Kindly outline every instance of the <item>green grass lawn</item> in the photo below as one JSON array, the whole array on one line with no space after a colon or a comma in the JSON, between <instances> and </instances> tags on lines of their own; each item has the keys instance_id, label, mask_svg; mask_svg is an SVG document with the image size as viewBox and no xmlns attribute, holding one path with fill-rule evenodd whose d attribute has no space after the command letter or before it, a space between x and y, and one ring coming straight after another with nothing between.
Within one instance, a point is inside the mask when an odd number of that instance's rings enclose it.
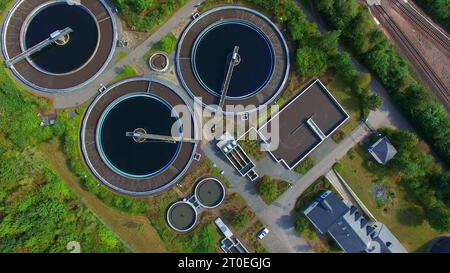
<instances>
[{"instance_id":1,"label":"green grass lawn","mask_svg":"<svg viewBox=\"0 0 450 273\"><path fill-rule=\"evenodd\" d=\"M123 68L122 72L115 77L113 81L116 82L117 82L123 79L135 76L138 74L137 72L132 66L128 65L124 65Z\"/></svg>"},{"instance_id":2,"label":"green grass lawn","mask_svg":"<svg viewBox=\"0 0 450 273\"><path fill-rule=\"evenodd\" d=\"M360 122L360 104L358 98L351 93L350 87L345 84L340 78L336 76L327 86L327 88L343 107L350 116L350 119L339 129L347 135L351 133L355 129L359 126Z\"/></svg>"},{"instance_id":3,"label":"green grass lawn","mask_svg":"<svg viewBox=\"0 0 450 273\"><path fill-rule=\"evenodd\" d=\"M353 190L376 218L379 221L387 225L409 252L419 252L424 251L428 243L440 233L432 228L426 220L424 216L424 212L417 200L410 196L405 188L401 184L398 178L388 175L386 170L380 165L370 164L376 166L368 168L367 162L371 160L370 155L362 146L358 146L341 161L345 168L340 172L344 178ZM372 191L375 183L384 185L390 192L395 194L395 198L390 198L388 202L384 204L380 204L379 200L377 201Z\"/></svg>"}]
</instances>

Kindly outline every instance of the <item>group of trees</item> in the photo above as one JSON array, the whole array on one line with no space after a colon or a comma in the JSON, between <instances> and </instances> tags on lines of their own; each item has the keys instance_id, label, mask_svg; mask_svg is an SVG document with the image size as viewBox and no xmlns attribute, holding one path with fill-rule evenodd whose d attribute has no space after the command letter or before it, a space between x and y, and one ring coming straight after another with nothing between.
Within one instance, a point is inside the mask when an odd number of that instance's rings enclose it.
<instances>
[{"instance_id":1,"label":"group of trees","mask_svg":"<svg viewBox=\"0 0 450 273\"><path fill-rule=\"evenodd\" d=\"M35 98L22 91L7 74L4 68L0 68L0 195L0 252L67 252L66 245L72 241L80 242L82 251L114 252L127 250L110 230L103 225L98 220L70 191L64 183L53 171L38 151L37 146L52 137L54 132L50 127L40 127L39 110L44 111L50 107L45 100Z\"/></svg>"},{"instance_id":2,"label":"group of trees","mask_svg":"<svg viewBox=\"0 0 450 273\"><path fill-rule=\"evenodd\" d=\"M431 18L441 24L444 29L448 32L450 32L450 8L449 1L447 0L416 0L416 3L420 5L423 10L424 10L429 14Z\"/></svg>"},{"instance_id":3,"label":"group of trees","mask_svg":"<svg viewBox=\"0 0 450 273\"><path fill-rule=\"evenodd\" d=\"M0 252L4 253L11 252L67 252L67 244L72 241L80 242L82 252L122 252L127 250L114 234L95 217L70 191L61 179L54 174L45 161L34 148L20 149L6 138L0 138Z\"/></svg>"},{"instance_id":4,"label":"group of trees","mask_svg":"<svg viewBox=\"0 0 450 273\"><path fill-rule=\"evenodd\" d=\"M121 14L128 24L133 30L151 32L156 27L167 20L173 13L185 4L188 0L168 0L164 1L146 0L114 0L116 5Z\"/></svg>"},{"instance_id":5,"label":"group of trees","mask_svg":"<svg viewBox=\"0 0 450 273\"><path fill-rule=\"evenodd\" d=\"M388 136L391 141L398 151L398 153L388 164L389 170L395 173L401 173L402 178L402 182L422 205L425 209L428 220L433 227L441 231L450 231L450 174L442 170L433 160L432 155L424 155L418 148L418 139L414 134L404 131L398 131L390 129L383 129L381 133Z\"/></svg>"},{"instance_id":6,"label":"group of trees","mask_svg":"<svg viewBox=\"0 0 450 273\"><path fill-rule=\"evenodd\" d=\"M319 0L313 1L325 19L335 31L341 31L343 38L348 46L373 72L381 82L399 107L412 122L412 123L421 133L432 147L446 163L450 163L450 119L443 107L435 100L427 89L415 79L410 70L408 63L401 57L396 49L376 26L368 10L359 4L357 0ZM369 99L368 103L380 104L374 100Z\"/></svg>"}]
</instances>

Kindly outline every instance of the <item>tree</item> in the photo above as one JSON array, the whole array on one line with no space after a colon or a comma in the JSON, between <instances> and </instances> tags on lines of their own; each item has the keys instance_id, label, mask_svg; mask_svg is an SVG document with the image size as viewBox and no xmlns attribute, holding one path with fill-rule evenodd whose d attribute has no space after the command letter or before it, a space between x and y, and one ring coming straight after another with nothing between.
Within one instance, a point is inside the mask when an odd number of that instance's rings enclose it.
<instances>
[{"instance_id":1,"label":"tree","mask_svg":"<svg viewBox=\"0 0 450 273\"><path fill-rule=\"evenodd\" d=\"M305 19L303 13L301 16L290 18L288 25L291 36L291 37L294 41L299 42L304 41L309 37L315 36L317 32L316 25L310 23Z\"/></svg>"},{"instance_id":2,"label":"tree","mask_svg":"<svg viewBox=\"0 0 450 273\"><path fill-rule=\"evenodd\" d=\"M317 7L319 11L324 12L328 14L330 14L333 12L333 8L334 0L319 0L315 1Z\"/></svg>"},{"instance_id":3,"label":"tree","mask_svg":"<svg viewBox=\"0 0 450 273\"><path fill-rule=\"evenodd\" d=\"M332 31L328 32L319 39L318 42L317 46L327 54L330 56L333 56L337 54L338 50L339 39L341 34L341 31L337 30L338 31Z\"/></svg>"},{"instance_id":4,"label":"tree","mask_svg":"<svg viewBox=\"0 0 450 273\"><path fill-rule=\"evenodd\" d=\"M376 29L375 29L373 25L373 20L370 14L362 10L361 10L352 22L346 27L352 29L346 32L348 36L351 41L351 47L359 54L365 53L370 50L373 46L370 39L368 39Z\"/></svg>"},{"instance_id":5,"label":"tree","mask_svg":"<svg viewBox=\"0 0 450 273\"><path fill-rule=\"evenodd\" d=\"M299 48L296 55L296 69L299 74L304 77L311 76L318 76L322 74L326 71L327 67L327 57L324 52L317 48L313 48L308 46L304 46L306 47Z\"/></svg>"},{"instance_id":6,"label":"tree","mask_svg":"<svg viewBox=\"0 0 450 273\"><path fill-rule=\"evenodd\" d=\"M264 177L260 183L259 188L259 194L262 196L267 200L275 200L278 196L279 194L278 185L276 181L272 179L265 177Z\"/></svg>"},{"instance_id":7,"label":"tree","mask_svg":"<svg viewBox=\"0 0 450 273\"><path fill-rule=\"evenodd\" d=\"M128 8L129 8L139 13L144 11L149 8L155 4L155 1L153 0L116 0L118 8L122 10Z\"/></svg>"},{"instance_id":8,"label":"tree","mask_svg":"<svg viewBox=\"0 0 450 273\"><path fill-rule=\"evenodd\" d=\"M307 218L302 215L298 215L295 220L294 225L295 230L300 234L301 234L305 231L310 227L310 224Z\"/></svg>"},{"instance_id":9,"label":"tree","mask_svg":"<svg viewBox=\"0 0 450 273\"><path fill-rule=\"evenodd\" d=\"M441 204L440 204L433 207L429 210L429 216L430 224L437 229L441 231L446 232L450 231L450 211L445 205Z\"/></svg>"},{"instance_id":10,"label":"tree","mask_svg":"<svg viewBox=\"0 0 450 273\"><path fill-rule=\"evenodd\" d=\"M350 55L347 53L341 53L336 55L335 55L332 60L332 65L333 65L335 69L337 74L348 84L353 83L356 79L358 77L358 73L351 61Z\"/></svg>"},{"instance_id":11,"label":"tree","mask_svg":"<svg viewBox=\"0 0 450 273\"><path fill-rule=\"evenodd\" d=\"M404 105L409 107L410 113L410 114L414 115L418 113L418 111L424 111L428 106L432 97L429 94L422 85L417 84L413 84L407 88L403 97L404 99Z\"/></svg>"},{"instance_id":12,"label":"tree","mask_svg":"<svg viewBox=\"0 0 450 273\"><path fill-rule=\"evenodd\" d=\"M435 190L437 195L448 205L450 205L450 173L446 172L440 172L433 174L430 178L430 183L433 187Z\"/></svg>"},{"instance_id":13,"label":"tree","mask_svg":"<svg viewBox=\"0 0 450 273\"><path fill-rule=\"evenodd\" d=\"M336 0L338 1L334 1L334 10L332 16L334 17L330 18L329 18L337 27L339 29L345 28L358 14L360 10L359 4L356 1L352 0Z\"/></svg>"},{"instance_id":14,"label":"tree","mask_svg":"<svg viewBox=\"0 0 450 273\"><path fill-rule=\"evenodd\" d=\"M383 102L383 98L381 96L373 94L373 95L368 96L363 103L364 103L365 107L367 110L374 111L378 109L382 106Z\"/></svg>"}]
</instances>

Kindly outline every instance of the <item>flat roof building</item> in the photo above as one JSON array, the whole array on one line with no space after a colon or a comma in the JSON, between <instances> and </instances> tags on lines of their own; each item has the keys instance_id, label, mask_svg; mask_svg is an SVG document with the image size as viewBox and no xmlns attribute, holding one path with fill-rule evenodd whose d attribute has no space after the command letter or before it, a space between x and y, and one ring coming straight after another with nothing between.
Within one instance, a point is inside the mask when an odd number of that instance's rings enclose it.
<instances>
[{"instance_id":1,"label":"flat roof building","mask_svg":"<svg viewBox=\"0 0 450 273\"><path fill-rule=\"evenodd\" d=\"M343 108L320 81L317 79L279 111L274 115L263 125L258 129L258 133L267 145L266 146L273 158L282 163L289 169L293 169L325 140L329 137L350 118ZM279 142L273 140L272 132L276 126L278 121L279 126Z\"/></svg>"}]
</instances>

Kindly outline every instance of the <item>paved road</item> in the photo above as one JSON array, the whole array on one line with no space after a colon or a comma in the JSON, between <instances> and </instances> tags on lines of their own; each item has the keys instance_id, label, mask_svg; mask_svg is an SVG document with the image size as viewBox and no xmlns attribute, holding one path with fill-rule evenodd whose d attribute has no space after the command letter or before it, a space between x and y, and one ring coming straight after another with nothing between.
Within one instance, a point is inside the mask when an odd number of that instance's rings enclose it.
<instances>
[{"instance_id":1,"label":"paved road","mask_svg":"<svg viewBox=\"0 0 450 273\"><path fill-rule=\"evenodd\" d=\"M224 156L220 152L213 143L208 143L201 147L207 157L213 162L216 163L218 168L224 171L224 175L231 184L232 182L233 188L229 191L239 193L246 201L249 207L253 209L259 219L261 219L271 231L267 237L262 242L269 252L276 253L291 253L295 251L290 244L286 244L282 239L286 234L281 234L279 230L276 228L276 224L263 218L268 207L258 195L254 184L248 179L238 174ZM296 235L294 239L307 248L309 248L309 246L303 239Z\"/></svg>"},{"instance_id":2,"label":"paved road","mask_svg":"<svg viewBox=\"0 0 450 273\"><path fill-rule=\"evenodd\" d=\"M145 69L149 69L142 58L153 45L170 32L184 20L190 17L196 8L194 6L201 3L205 0L190 0L180 9L163 25L157 30L144 42L132 51L120 62L114 65L114 58L104 73L90 84L81 90L76 91L69 94L61 94L53 95L55 108L59 109L66 108L77 107L90 99L97 94L101 84L108 85L120 72L124 64L136 64ZM150 73L150 70L146 70L145 73Z\"/></svg>"},{"instance_id":3,"label":"paved road","mask_svg":"<svg viewBox=\"0 0 450 273\"><path fill-rule=\"evenodd\" d=\"M330 153L325 157L320 160L308 173L303 176L301 180L296 183L290 190L280 197L277 201L277 207L281 207L284 209L293 210L295 203L295 201L304 191L308 187L315 181L331 169L332 166L339 160L346 155L349 150L370 134L369 130L365 125L361 125L357 128L347 137Z\"/></svg>"},{"instance_id":4,"label":"paved road","mask_svg":"<svg viewBox=\"0 0 450 273\"><path fill-rule=\"evenodd\" d=\"M260 198L255 190L255 186L247 178L240 176L219 152L212 143L207 144L202 147L207 157L217 164L218 168L224 170L225 176L233 185L232 191L237 192L244 197L250 207L254 210L257 215L271 231L269 235L262 241L270 252L280 253L295 252L312 252L311 248L303 238L299 237L294 228L294 218L293 211L297 198L315 181L321 176L329 171L335 162L344 156L350 149L370 134L369 130L365 125L361 125L356 129L333 150L317 162L315 166L306 175L295 181L290 179L292 183L292 187L276 201L270 206L266 205ZM271 165L271 158L266 158L257 164L259 167ZM279 171L276 167L273 171L277 172Z\"/></svg>"},{"instance_id":5,"label":"paved road","mask_svg":"<svg viewBox=\"0 0 450 273\"><path fill-rule=\"evenodd\" d=\"M354 146L365 138L370 133L368 129L365 125L361 125L356 129L345 139L330 153L319 161L311 170L296 183L272 205L267 208L260 216L271 228L275 232L279 234L279 239L285 244L290 245L290 248L297 252L306 252L311 250L297 240L298 237L293 230L293 224L294 218L292 214L297 198L315 181L330 170L334 163L341 158Z\"/></svg>"}]
</instances>

